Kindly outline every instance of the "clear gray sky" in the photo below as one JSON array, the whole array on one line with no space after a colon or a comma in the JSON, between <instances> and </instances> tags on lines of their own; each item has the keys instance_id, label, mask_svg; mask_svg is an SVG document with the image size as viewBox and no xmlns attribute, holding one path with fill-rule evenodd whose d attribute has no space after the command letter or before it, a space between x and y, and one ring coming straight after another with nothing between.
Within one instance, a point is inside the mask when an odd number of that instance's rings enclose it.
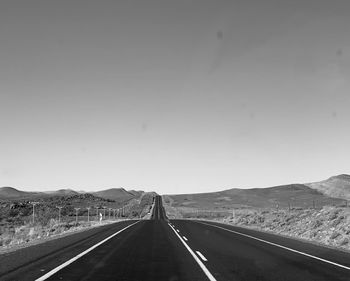
<instances>
[{"instance_id":1,"label":"clear gray sky","mask_svg":"<svg viewBox=\"0 0 350 281\"><path fill-rule=\"evenodd\" d=\"M204 0L114 1L62 0L58 1L2 0L0 7L0 186L12 186L25 190L50 190L60 188L91 190L115 187L133 189L154 190L160 193L181 193L213 191L236 187L265 187L287 183L316 181L341 173L350 173L350 2L335 0L254 0Z\"/></svg>"}]
</instances>

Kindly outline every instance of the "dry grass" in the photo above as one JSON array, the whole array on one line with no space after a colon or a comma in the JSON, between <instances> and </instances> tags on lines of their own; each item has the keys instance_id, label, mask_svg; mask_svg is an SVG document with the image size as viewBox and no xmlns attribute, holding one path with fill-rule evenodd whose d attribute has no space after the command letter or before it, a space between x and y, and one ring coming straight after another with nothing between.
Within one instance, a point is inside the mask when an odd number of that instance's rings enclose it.
<instances>
[{"instance_id":1,"label":"dry grass","mask_svg":"<svg viewBox=\"0 0 350 281\"><path fill-rule=\"evenodd\" d=\"M321 209L295 209L290 211L286 210L236 210L233 216L225 218L224 222L240 226L251 227L280 234L296 237L330 246L339 247L345 249L350 250L349 236L350 236L350 208L342 208L325 206Z\"/></svg>"},{"instance_id":2,"label":"dry grass","mask_svg":"<svg viewBox=\"0 0 350 281\"><path fill-rule=\"evenodd\" d=\"M86 230L90 228L97 227L107 224L113 223L123 219L115 220L105 220L101 222L95 221L81 221L77 223L74 221L67 222L63 222L59 223L57 220L51 219L49 223L45 226L38 224L30 224L18 226L14 227L2 228L0 232L0 246L1 252L5 252L14 248L28 244L32 242L38 242L56 237L65 234Z\"/></svg>"}]
</instances>

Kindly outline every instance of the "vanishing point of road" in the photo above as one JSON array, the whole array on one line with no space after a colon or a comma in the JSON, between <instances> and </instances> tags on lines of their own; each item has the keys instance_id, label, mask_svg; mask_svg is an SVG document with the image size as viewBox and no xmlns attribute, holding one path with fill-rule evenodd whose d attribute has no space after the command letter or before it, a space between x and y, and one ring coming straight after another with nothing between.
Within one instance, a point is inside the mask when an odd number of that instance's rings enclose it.
<instances>
[{"instance_id":1,"label":"vanishing point of road","mask_svg":"<svg viewBox=\"0 0 350 281\"><path fill-rule=\"evenodd\" d=\"M150 220L132 220L119 222L52 240L15 251L0 256L0 280L76 280L151 281L160 280L164 281L227 280L306 281L315 281L350 280L350 254L348 253L280 236L218 223L196 220L169 220L163 207L161 196L156 196Z\"/></svg>"}]
</instances>

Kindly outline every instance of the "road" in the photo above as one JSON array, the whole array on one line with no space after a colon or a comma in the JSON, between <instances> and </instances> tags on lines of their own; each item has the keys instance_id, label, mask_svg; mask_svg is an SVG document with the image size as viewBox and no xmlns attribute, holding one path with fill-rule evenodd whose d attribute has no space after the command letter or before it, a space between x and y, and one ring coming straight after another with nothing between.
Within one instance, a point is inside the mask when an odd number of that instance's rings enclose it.
<instances>
[{"instance_id":1,"label":"road","mask_svg":"<svg viewBox=\"0 0 350 281\"><path fill-rule=\"evenodd\" d=\"M167 217L162 203L162 199L161 196L156 196L155 198L154 207L152 211L151 220L167 220Z\"/></svg>"},{"instance_id":2,"label":"road","mask_svg":"<svg viewBox=\"0 0 350 281\"><path fill-rule=\"evenodd\" d=\"M287 280L294 281L298 280L313 281L350 280L350 254L284 237L212 222L184 220L168 220L162 204L161 197L157 195L150 220L126 221L74 234L0 256L0 280L112 280L116 281L133 280L167 280L171 281L182 280L231 280Z\"/></svg>"}]
</instances>

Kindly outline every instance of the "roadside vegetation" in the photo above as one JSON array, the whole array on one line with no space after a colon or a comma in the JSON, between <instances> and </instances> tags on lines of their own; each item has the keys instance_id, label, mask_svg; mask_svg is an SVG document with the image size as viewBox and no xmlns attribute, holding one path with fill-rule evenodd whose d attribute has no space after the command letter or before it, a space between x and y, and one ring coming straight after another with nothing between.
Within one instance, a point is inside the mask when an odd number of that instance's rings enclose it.
<instances>
[{"instance_id":1,"label":"roadside vegetation","mask_svg":"<svg viewBox=\"0 0 350 281\"><path fill-rule=\"evenodd\" d=\"M223 219L223 222L240 226L255 228L261 230L289 236L323 244L329 246L338 247L343 249L350 250L350 208L342 207L325 206L320 209L305 209L297 208L289 210L288 209L276 210L235 210L234 214Z\"/></svg>"},{"instance_id":2,"label":"roadside vegetation","mask_svg":"<svg viewBox=\"0 0 350 281\"><path fill-rule=\"evenodd\" d=\"M164 205L169 219L197 219L217 221L238 226L252 228L277 234L284 235L317 243L350 251L350 208L348 205L338 206L323 206L320 208L303 208L299 207L289 208L237 208L229 210L225 209L199 209L184 207L174 207L171 196L163 196Z\"/></svg>"},{"instance_id":3,"label":"roadside vegetation","mask_svg":"<svg viewBox=\"0 0 350 281\"><path fill-rule=\"evenodd\" d=\"M126 219L136 219L143 218L150 210L153 200L154 193L144 193L137 199L133 199L122 202L102 198L89 194L83 194L68 196L56 196L36 200L33 217L33 202L25 199L19 200L0 200L0 249L5 250L16 246L43 239L47 239L62 234L98 226L104 224Z\"/></svg>"}]
</instances>

